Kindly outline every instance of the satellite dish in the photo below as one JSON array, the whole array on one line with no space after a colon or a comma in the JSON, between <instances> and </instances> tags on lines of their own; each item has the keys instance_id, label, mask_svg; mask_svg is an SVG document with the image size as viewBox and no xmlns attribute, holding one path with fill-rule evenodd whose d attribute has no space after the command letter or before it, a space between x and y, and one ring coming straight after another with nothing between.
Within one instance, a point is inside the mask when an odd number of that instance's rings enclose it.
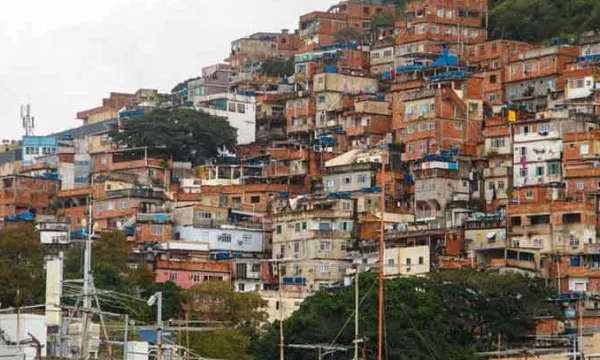
<instances>
[{"instance_id":1,"label":"satellite dish","mask_svg":"<svg viewBox=\"0 0 600 360\"><path fill-rule=\"evenodd\" d=\"M157 299L157 295L155 294L151 296L147 301L147 305L150 307L154 305L156 303Z\"/></svg>"}]
</instances>

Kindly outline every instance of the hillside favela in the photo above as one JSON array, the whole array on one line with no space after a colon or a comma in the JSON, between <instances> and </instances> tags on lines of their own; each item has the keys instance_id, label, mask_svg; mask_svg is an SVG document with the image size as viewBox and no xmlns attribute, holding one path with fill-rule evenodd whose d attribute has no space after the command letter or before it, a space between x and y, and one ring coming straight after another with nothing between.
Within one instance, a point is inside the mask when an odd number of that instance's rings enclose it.
<instances>
[{"instance_id":1,"label":"hillside favela","mask_svg":"<svg viewBox=\"0 0 600 360\"><path fill-rule=\"evenodd\" d=\"M20 137L1 141L0 159L0 358L8 360L74 359L127 360L525 360L600 360L600 29L600 3L596 0L348 0L295 14L297 29L262 28L260 22L251 24L255 32L231 41L220 62L201 64L166 90L149 87L110 91L86 107L71 109L78 125L48 133L39 131L35 101L21 104ZM267 7L267 1L253 0L257 9ZM1 107L19 108L19 103L1 102Z\"/></svg>"}]
</instances>

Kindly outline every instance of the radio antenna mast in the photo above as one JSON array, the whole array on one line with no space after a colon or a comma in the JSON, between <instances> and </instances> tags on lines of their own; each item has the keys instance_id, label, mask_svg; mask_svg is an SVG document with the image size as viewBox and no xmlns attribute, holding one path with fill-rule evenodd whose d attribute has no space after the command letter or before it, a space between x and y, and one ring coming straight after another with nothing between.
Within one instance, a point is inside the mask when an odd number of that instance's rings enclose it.
<instances>
[{"instance_id":1,"label":"radio antenna mast","mask_svg":"<svg viewBox=\"0 0 600 360\"><path fill-rule=\"evenodd\" d=\"M20 114L21 116L23 129L25 130L25 136L32 136L34 133L35 123L35 119L31 114L31 107L29 103L25 105L21 105L20 110Z\"/></svg>"}]
</instances>

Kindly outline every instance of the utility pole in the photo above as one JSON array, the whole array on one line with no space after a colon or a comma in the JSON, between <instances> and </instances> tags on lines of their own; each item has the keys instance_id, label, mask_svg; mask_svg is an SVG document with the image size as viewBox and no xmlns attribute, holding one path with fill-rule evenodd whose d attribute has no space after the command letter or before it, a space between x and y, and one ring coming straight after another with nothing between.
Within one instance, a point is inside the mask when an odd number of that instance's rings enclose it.
<instances>
[{"instance_id":1,"label":"utility pole","mask_svg":"<svg viewBox=\"0 0 600 360\"><path fill-rule=\"evenodd\" d=\"M386 169L386 162L387 152L383 147L381 156L382 160L381 181L381 219L379 249L379 279L378 316L378 360L383 360L383 323L384 291L384 256L385 246L384 242L385 232L385 201Z\"/></svg>"},{"instance_id":2,"label":"utility pole","mask_svg":"<svg viewBox=\"0 0 600 360\"><path fill-rule=\"evenodd\" d=\"M129 315L127 314L125 314L124 329L124 337L123 356L123 360L127 360L128 354L128 333L129 319Z\"/></svg>"},{"instance_id":3,"label":"utility pole","mask_svg":"<svg viewBox=\"0 0 600 360\"><path fill-rule=\"evenodd\" d=\"M157 295L157 340L158 352L158 356L157 360L162 360L163 356L163 351L162 326L163 328L162 319L162 292L158 292Z\"/></svg>"},{"instance_id":4,"label":"utility pole","mask_svg":"<svg viewBox=\"0 0 600 360\"><path fill-rule=\"evenodd\" d=\"M92 288L91 269L92 238L93 222L93 184L92 186L92 193L88 198L88 232L86 242L84 255L83 286L83 305L84 315L81 342L81 355L82 359L87 359L89 353L88 346L89 322L90 312L92 304L91 297Z\"/></svg>"},{"instance_id":5,"label":"utility pole","mask_svg":"<svg viewBox=\"0 0 600 360\"><path fill-rule=\"evenodd\" d=\"M278 289L279 301L279 312L280 322L279 326L280 336L280 360L284 360L285 353L284 350L284 343L283 320L283 305L282 286L281 265L281 261L277 262L278 272L278 279L279 285Z\"/></svg>"},{"instance_id":6,"label":"utility pole","mask_svg":"<svg viewBox=\"0 0 600 360\"><path fill-rule=\"evenodd\" d=\"M359 360L359 304L359 268L357 265L356 269L355 280L355 329L354 350L354 360Z\"/></svg>"}]
</instances>

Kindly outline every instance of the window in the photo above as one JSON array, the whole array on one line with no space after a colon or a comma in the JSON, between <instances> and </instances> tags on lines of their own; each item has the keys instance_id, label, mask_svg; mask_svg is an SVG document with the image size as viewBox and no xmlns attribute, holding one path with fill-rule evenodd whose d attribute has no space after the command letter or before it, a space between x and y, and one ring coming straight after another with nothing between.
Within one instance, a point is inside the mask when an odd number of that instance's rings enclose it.
<instances>
[{"instance_id":1,"label":"window","mask_svg":"<svg viewBox=\"0 0 600 360\"><path fill-rule=\"evenodd\" d=\"M359 174L357 177L357 181L360 183L366 183L367 181L367 176L363 174Z\"/></svg>"},{"instance_id":2,"label":"window","mask_svg":"<svg viewBox=\"0 0 600 360\"><path fill-rule=\"evenodd\" d=\"M229 102L228 105L228 111L231 112L235 112L235 105L237 105L233 102Z\"/></svg>"},{"instance_id":3,"label":"window","mask_svg":"<svg viewBox=\"0 0 600 360\"><path fill-rule=\"evenodd\" d=\"M409 153L414 152L414 146L413 144L409 144L408 147L408 151Z\"/></svg>"},{"instance_id":4,"label":"window","mask_svg":"<svg viewBox=\"0 0 600 360\"><path fill-rule=\"evenodd\" d=\"M299 243L298 241L293 243L293 249L294 253L299 253L300 251L300 241Z\"/></svg>"},{"instance_id":5,"label":"window","mask_svg":"<svg viewBox=\"0 0 600 360\"><path fill-rule=\"evenodd\" d=\"M526 192L526 198L528 199L532 199L534 195L532 190L528 189Z\"/></svg>"},{"instance_id":6,"label":"window","mask_svg":"<svg viewBox=\"0 0 600 360\"><path fill-rule=\"evenodd\" d=\"M380 55L379 52L373 52L371 56L372 59L374 60L379 59Z\"/></svg>"},{"instance_id":7,"label":"window","mask_svg":"<svg viewBox=\"0 0 600 360\"><path fill-rule=\"evenodd\" d=\"M96 206L96 212L99 213L103 212L104 210L104 205L101 203L97 203Z\"/></svg>"},{"instance_id":8,"label":"window","mask_svg":"<svg viewBox=\"0 0 600 360\"><path fill-rule=\"evenodd\" d=\"M395 266L395 261L392 257L391 259L388 259L387 265L391 267Z\"/></svg>"},{"instance_id":9,"label":"window","mask_svg":"<svg viewBox=\"0 0 600 360\"><path fill-rule=\"evenodd\" d=\"M527 177L527 168L525 167L523 167L519 169L519 173L520 177L525 178L523 177Z\"/></svg>"},{"instance_id":10,"label":"window","mask_svg":"<svg viewBox=\"0 0 600 360\"><path fill-rule=\"evenodd\" d=\"M521 156L526 156L527 152L527 148L525 147L521 147L520 150Z\"/></svg>"},{"instance_id":11,"label":"window","mask_svg":"<svg viewBox=\"0 0 600 360\"><path fill-rule=\"evenodd\" d=\"M444 9L442 8L438 8L436 13L438 17L444 17Z\"/></svg>"},{"instance_id":12,"label":"window","mask_svg":"<svg viewBox=\"0 0 600 360\"><path fill-rule=\"evenodd\" d=\"M497 82L497 75L490 75L489 80L490 84L491 82L492 84Z\"/></svg>"},{"instance_id":13,"label":"window","mask_svg":"<svg viewBox=\"0 0 600 360\"><path fill-rule=\"evenodd\" d=\"M350 229L350 223L348 222L342 222L341 226L341 230L344 231L349 231Z\"/></svg>"},{"instance_id":14,"label":"window","mask_svg":"<svg viewBox=\"0 0 600 360\"><path fill-rule=\"evenodd\" d=\"M330 265L328 264L322 264L321 267L320 272L323 273L329 273L330 271Z\"/></svg>"},{"instance_id":15,"label":"window","mask_svg":"<svg viewBox=\"0 0 600 360\"><path fill-rule=\"evenodd\" d=\"M176 282L178 277L177 274L178 273L170 273L169 277L169 281L174 282Z\"/></svg>"},{"instance_id":16,"label":"window","mask_svg":"<svg viewBox=\"0 0 600 360\"><path fill-rule=\"evenodd\" d=\"M418 263L419 265L423 265L424 263L424 257L422 256L421 255L418 259Z\"/></svg>"},{"instance_id":17,"label":"window","mask_svg":"<svg viewBox=\"0 0 600 360\"><path fill-rule=\"evenodd\" d=\"M212 213L205 211L196 211L196 217L200 219L203 219L208 220L212 218Z\"/></svg>"},{"instance_id":18,"label":"window","mask_svg":"<svg viewBox=\"0 0 600 360\"><path fill-rule=\"evenodd\" d=\"M243 114L245 113L246 108L245 104L239 103L237 105L237 112Z\"/></svg>"},{"instance_id":19,"label":"window","mask_svg":"<svg viewBox=\"0 0 600 360\"><path fill-rule=\"evenodd\" d=\"M319 104L322 104L326 102L326 98L325 95L321 94L318 96L318 100L317 100Z\"/></svg>"},{"instance_id":20,"label":"window","mask_svg":"<svg viewBox=\"0 0 600 360\"><path fill-rule=\"evenodd\" d=\"M293 268L294 277L295 276L299 276L301 274L301 270L300 265L295 264Z\"/></svg>"},{"instance_id":21,"label":"window","mask_svg":"<svg viewBox=\"0 0 600 360\"><path fill-rule=\"evenodd\" d=\"M121 210L124 210L128 208L128 202L127 200L123 200L121 201L119 206Z\"/></svg>"},{"instance_id":22,"label":"window","mask_svg":"<svg viewBox=\"0 0 600 360\"><path fill-rule=\"evenodd\" d=\"M408 129L408 133L410 134L414 133L415 129L414 125L409 125Z\"/></svg>"},{"instance_id":23,"label":"window","mask_svg":"<svg viewBox=\"0 0 600 360\"><path fill-rule=\"evenodd\" d=\"M295 223L295 227L294 228L295 232L300 232L301 230L301 223Z\"/></svg>"},{"instance_id":24,"label":"window","mask_svg":"<svg viewBox=\"0 0 600 360\"><path fill-rule=\"evenodd\" d=\"M505 185L504 181L499 181L498 184L498 189L500 190L504 190L505 186Z\"/></svg>"},{"instance_id":25,"label":"window","mask_svg":"<svg viewBox=\"0 0 600 360\"><path fill-rule=\"evenodd\" d=\"M488 188L489 190L493 190L495 189L495 185L494 181L490 181L488 184Z\"/></svg>"},{"instance_id":26,"label":"window","mask_svg":"<svg viewBox=\"0 0 600 360\"><path fill-rule=\"evenodd\" d=\"M510 221L512 226L520 226L521 224L521 217L519 216L514 216L516 217L511 217Z\"/></svg>"},{"instance_id":27,"label":"window","mask_svg":"<svg viewBox=\"0 0 600 360\"><path fill-rule=\"evenodd\" d=\"M250 200L251 204L255 204L260 203L260 196L251 196Z\"/></svg>"},{"instance_id":28,"label":"window","mask_svg":"<svg viewBox=\"0 0 600 360\"><path fill-rule=\"evenodd\" d=\"M489 96L489 101L491 102L495 102L497 99L497 97L495 93L491 93Z\"/></svg>"},{"instance_id":29,"label":"window","mask_svg":"<svg viewBox=\"0 0 600 360\"><path fill-rule=\"evenodd\" d=\"M163 234L163 226L161 225L153 224L151 227L151 235L156 236L162 236Z\"/></svg>"},{"instance_id":30,"label":"window","mask_svg":"<svg viewBox=\"0 0 600 360\"><path fill-rule=\"evenodd\" d=\"M589 154L589 145L587 144L582 144L580 147L580 155L585 155Z\"/></svg>"},{"instance_id":31,"label":"window","mask_svg":"<svg viewBox=\"0 0 600 360\"><path fill-rule=\"evenodd\" d=\"M307 222L302 222L301 225L303 231L307 230Z\"/></svg>"},{"instance_id":32,"label":"window","mask_svg":"<svg viewBox=\"0 0 600 360\"><path fill-rule=\"evenodd\" d=\"M282 232L282 227L281 225L277 225L276 228L276 234L281 234Z\"/></svg>"},{"instance_id":33,"label":"window","mask_svg":"<svg viewBox=\"0 0 600 360\"><path fill-rule=\"evenodd\" d=\"M544 167L542 166L537 166L536 168L535 175L538 176L543 176L544 174Z\"/></svg>"},{"instance_id":34,"label":"window","mask_svg":"<svg viewBox=\"0 0 600 360\"><path fill-rule=\"evenodd\" d=\"M330 251L332 250L331 241L321 241L320 244L320 250L323 251Z\"/></svg>"},{"instance_id":35,"label":"window","mask_svg":"<svg viewBox=\"0 0 600 360\"><path fill-rule=\"evenodd\" d=\"M348 247L348 243L346 242L342 242L340 245L340 250L345 251L346 251Z\"/></svg>"},{"instance_id":36,"label":"window","mask_svg":"<svg viewBox=\"0 0 600 360\"><path fill-rule=\"evenodd\" d=\"M550 128L549 124L540 124L538 127L538 132L541 133L545 133L549 132Z\"/></svg>"},{"instance_id":37,"label":"window","mask_svg":"<svg viewBox=\"0 0 600 360\"><path fill-rule=\"evenodd\" d=\"M325 186L328 187L333 187L334 185L334 180L332 178L329 178L325 179Z\"/></svg>"},{"instance_id":38,"label":"window","mask_svg":"<svg viewBox=\"0 0 600 360\"><path fill-rule=\"evenodd\" d=\"M193 281L196 283L200 282L200 275L198 274L194 274L193 277Z\"/></svg>"},{"instance_id":39,"label":"window","mask_svg":"<svg viewBox=\"0 0 600 360\"><path fill-rule=\"evenodd\" d=\"M350 177L345 177L344 180L344 184L351 184L352 182L352 178Z\"/></svg>"},{"instance_id":40,"label":"window","mask_svg":"<svg viewBox=\"0 0 600 360\"><path fill-rule=\"evenodd\" d=\"M437 33L439 32L439 28L436 24L432 24L430 28L431 33Z\"/></svg>"},{"instance_id":41,"label":"window","mask_svg":"<svg viewBox=\"0 0 600 360\"><path fill-rule=\"evenodd\" d=\"M392 50L385 50L383 54L384 57L391 57L392 55Z\"/></svg>"},{"instance_id":42,"label":"window","mask_svg":"<svg viewBox=\"0 0 600 360\"><path fill-rule=\"evenodd\" d=\"M421 153L425 153L426 151L426 143L424 142L420 142L419 145L419 152Z\"/></svg>"},{"instance_id":43,"label":"window","mask_svg":"<svg viewBox=\"0 0 600 360\"><path fill-rule=\"evenodd\" d=\"M232 238L231 234L227 233L223 233L219 235L218 234L217 239L218 241L224 243L230 243L232 242Z\"/></svg>"},{"instance_id":44,"label":"window","mask_svg":"<svg viewBox=\"0 0 600 360\"><path fill-rule=\"evenodd\" d=\"M504 137L499 137L501 138L492 138L491 141L491 147L494 148L501 148L506 146L506 142Z\"/></svg>"},{"instance_id":45,"label":"window","mask_svg":"<svg viewBox=\"0 0 600 360\"><path fill-rule=\"evenodd\" d=\"M238 286L238 291L240 292L244 292L245 290L245 284L243 283L239 283Z\"/></svg>"},{"instance_id":46,"label":"window","mask_svg":"<svg viewBox=\"0 0 600 360\"><path fill-rule=\"evenodd\" d=\"M576 189L580 191L584 190L584 185L583 181L579 181L577 182L576 183Z\"/></svg>"},{"instance_id":47,"label":"window","mask_svg":"<svg viewBox=\"0 0 600 360\"><path fill-rule=\"evenodd\" d=\"M110 200L107 204L107 210L109 211L113 211L115 208L115 203L111 201Z\"/></svg>"},{"instance_id":48,"label":"window","mask_svg":"<svg viewBox=\"0 0 600 360\"><path fill-rule=\"evenodd\" d=\"M346 211L350 211L351 209L351 203L349 202L343 202L343 210Z\"/></svg>"},{"instance_id":49,"label":"window","mask_svg":"<svg viewBox=\"0 0 600 360\"><path fill-rule=\"evenodd\" d=\"M535 238L534 240L533 238L533 247L536 248L542 248L543 246L543 239L539 238Z\"/></svg>"},{"instance_id":50,"label":"window","mask_svg":"<svg viewBox=\"0 0 600 360\"><path fill-rule=\"evenodd\" d=\"M406 271L409 272L411 271L411 267L410 269L411 263L412 263L411 258L406 258Z\"/></svg>"},{"instance_id":51,"label":"window","mask_svg":"<svg viewBox=\"0 0 600 360\"><path fill-rule=\"evenodd\" d=\"M455 129L458 130L462 130L462 122L459 121L455 121L454 124Z\"/></svg>"}]
</instances>

